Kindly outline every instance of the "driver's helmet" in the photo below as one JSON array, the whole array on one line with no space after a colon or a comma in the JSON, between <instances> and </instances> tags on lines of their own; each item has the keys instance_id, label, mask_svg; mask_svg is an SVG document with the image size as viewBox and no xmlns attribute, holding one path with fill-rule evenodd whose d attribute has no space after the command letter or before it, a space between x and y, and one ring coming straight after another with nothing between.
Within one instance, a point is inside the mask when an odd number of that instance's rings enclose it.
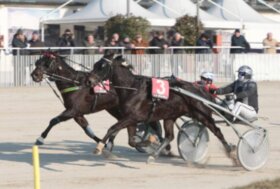
<instances>
[{"instance_id":1,"label":"driver's helmet","mask_svg":"<svg viewBox=\"0 0 280 189\"><path fill-rule=\"evenodd\" d=\"M213 82L214 74L211 72L203 71L205 72L202 72L200 76L201 78L201 80L207 81L206 82L211 84Z\"/></svg>"},{"instance_id":2,"label":"driver's helmet","mask_svg":"<svg viewBox=\"0 0 280 189\"><path fill-rule=\"evenodd\" d=\"M253 69L252 71L251 67L245 65L241 66L238 70L238 80L242 81L246 80L251 79L253 74Z\"/></svg>"}]
</instances>

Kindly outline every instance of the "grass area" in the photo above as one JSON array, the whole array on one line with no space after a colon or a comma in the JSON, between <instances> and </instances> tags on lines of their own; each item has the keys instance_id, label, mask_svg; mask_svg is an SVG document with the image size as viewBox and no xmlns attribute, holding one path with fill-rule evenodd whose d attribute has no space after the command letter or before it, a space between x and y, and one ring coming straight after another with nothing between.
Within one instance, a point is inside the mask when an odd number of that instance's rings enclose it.
<instances>
[{"instance_id":1,"label":"grass area","mask_svg":"<svg viewBox=\"0 0 280 189\"><path fill-rule=\"evenodd\" d=\"M238 187L232 189L280 189L280 178L278 178L274 180L266 180L253 183L246 186Z\"/></svg>"}]
</instances>

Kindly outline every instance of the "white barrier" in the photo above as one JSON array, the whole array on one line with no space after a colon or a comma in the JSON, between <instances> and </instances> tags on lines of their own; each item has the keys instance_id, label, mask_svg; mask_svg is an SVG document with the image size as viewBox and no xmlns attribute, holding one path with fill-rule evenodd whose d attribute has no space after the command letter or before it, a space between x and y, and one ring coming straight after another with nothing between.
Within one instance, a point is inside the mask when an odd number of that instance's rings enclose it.
<instances>
[{"instance_id":1,"label":"white barrier","mask_svg":"<svg viewBox=\"0 0 280 189\"><path fill-rule=\"evenodd\" d=\"M233 55L220 53L222 54L154 54L134 55L128 54L124 55L135 68L138 73L142 75L160 77L165 76L169 76L172 74L182 79L189 81L194 81L199 79L199 74L203 71L212 71L215 75L215 81L220 82L228 82L233 80L236 74L238 67L242 65L247 65L253 68L254 72L254 79L257 81L280 81L280 74L278 73L280 69L280 54L276 54L272 55L268 54L237 54ZM34 63L40 56L15 56L2 54L0 57L0 87L21 86L30 86L35 85L30 76L31 73L34 68ZM80 63L89 68L92 69L94 63L100 59L102 55L71 55L66 58L68 63L75 69L79 70L88 71L72 62Z\"/></svg>"}]
</instances>

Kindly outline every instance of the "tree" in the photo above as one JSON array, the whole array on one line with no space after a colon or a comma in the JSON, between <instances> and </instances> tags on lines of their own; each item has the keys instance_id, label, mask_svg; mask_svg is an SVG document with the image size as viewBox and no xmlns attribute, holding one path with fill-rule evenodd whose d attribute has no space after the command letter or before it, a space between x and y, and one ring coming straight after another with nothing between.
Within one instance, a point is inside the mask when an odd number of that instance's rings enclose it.
<instances>
[{"instance_id":1,"label":"tree","mask_svg":"<svg viewBox=\"0 0 280 189\"><path fill-rule=\"evenodd\" d=\"M197 39L202 30L203 26L203 25L200 20L197 27L197 17L194 17L186 15L178 19L177 20L175 26L174 24L174 29L178 32L183 36L184 36L186 45L195 46L196 42Z\"/></svg>"},{"instance_id":2,"label":"tree","mask_svg":"<svg viewBox=\"0 0 280 189\"><path fill-rule=\"evenodd\" d=\"M117 15L113 17L112 17L106 22L104 27L105 27L107 37L109 38L115 33L119 33L120 37L123 38L126 36L130 37L132 40L137 34L141 34L144 38L147 37L148 32L147 32L150 25L149 21L141 17L132 16L128 17L128 18L122 15Z\"/></svg>"}]
</instances>

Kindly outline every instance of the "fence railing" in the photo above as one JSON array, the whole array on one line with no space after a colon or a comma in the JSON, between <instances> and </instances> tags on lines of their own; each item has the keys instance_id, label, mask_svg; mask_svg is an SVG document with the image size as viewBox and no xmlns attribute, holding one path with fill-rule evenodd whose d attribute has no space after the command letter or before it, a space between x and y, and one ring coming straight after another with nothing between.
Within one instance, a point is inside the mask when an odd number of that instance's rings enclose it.
<instances>
[{"instance_id":1,"label":"fence railing","mask_svg":"<svg viewBox=\"0 0 280 189\"><path fill-rule=\"evenodd\" d=\"M280 54L239 54L233 55L220 53L222 54L152 54L136 55L128 54L124 55L127 59L134 67L137 73L142 75L160 77L174 75L182 79L189 81L194 81L198 79L201 72L204 71L212 71L215 75L215 81L220 82L227 82L232 81L235 77L237 68L242 65L247 65L253 68L254 72L254 79L258 81L268 80L273 81L280 81ZM23 86L30 86L37 85L32 80L30 76L31 72L35 68L34 63L40 57L36 55L20 56L5 55L3 53L0 57L0 87ZM72 61L66 61L75 69L85 71L87 70L72 62L80 63L89 68L92 69L95 62L96 62L103 56L101 55L70 55L66 58Z\"/></svg>"},{"instance_id":2,"label":"fence railing","mask_svg":"<svg viewBox=\"0 0 280 189\"><path fill-rule=\"evenodd\" d=\"M154 46L151 46L147 47L135 47L131 48L119 47L36 47L18 48L14 48L10 47L6 48L0 48L0 52L5 52L5 54L10 54L13 52L11 51L16 51L16 54L19 55L24 51L27 52L27 51L31 53L37 51L37 52L41 50L48 50L50 49L55 51L59 51L68 50L68 54L72 55L75 54L82 54L83 51L88 50L92 50L101 51L102 54L104 50L110 49L114 49L119 50L122 55L126 54L127 50L136 50L140 49L150 51L148 50L162 49L159 47ZM169 47L165 49L167 53L173 54L175 49L187 50L191 53L194 52L199 49L210 49L210 47L208 46L169 46ZM214 49L218 49L223 52L227 52L231 49L244 49L244 47L238 46L222 45L224 46L215 46L211 47ZM270 48L272 47L266 46L257 46L251 49L254 53L256 49L257 50L262 53L264 49ZM275 49L279 51L280 47L276 47Z\"/></svg>"}]
</instances>

